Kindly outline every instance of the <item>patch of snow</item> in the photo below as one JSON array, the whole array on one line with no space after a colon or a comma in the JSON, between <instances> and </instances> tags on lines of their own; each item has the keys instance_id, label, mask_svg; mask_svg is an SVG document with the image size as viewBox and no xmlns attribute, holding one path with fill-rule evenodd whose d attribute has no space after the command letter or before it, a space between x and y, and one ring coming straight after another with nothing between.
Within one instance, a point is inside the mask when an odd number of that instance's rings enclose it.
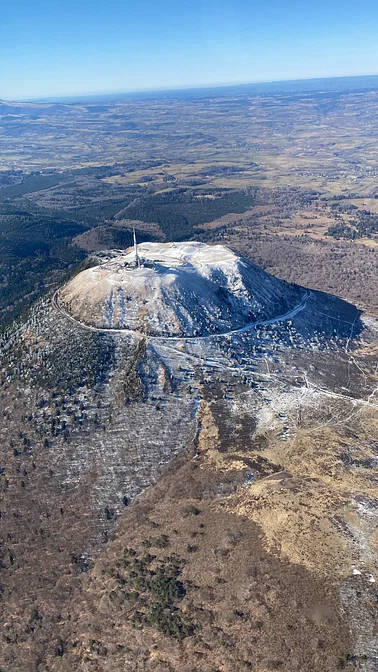
<instances>
[{"instance_id":1,"label":"patch of snow","mask_svg":"<svg viewBox=\"0 0 378 672\"><path fill-rule=\"evenodd\" d=\"M157 336L176 336L191 337L218 334L255 324L268 324L286 311L295 309L303 299L303 291L297 287L292 287L272 276L253 264L239 257L226 247L219 245L212 246L196 242L179 243L144 243L139 246L139 254L144 263L139 267L135 265L135 253L131 251L110 256L97 266L84 271L71 280L59 294L60 305L74 318L89 326L105 329L130 329Z\"/></svg>"}]
</instances>

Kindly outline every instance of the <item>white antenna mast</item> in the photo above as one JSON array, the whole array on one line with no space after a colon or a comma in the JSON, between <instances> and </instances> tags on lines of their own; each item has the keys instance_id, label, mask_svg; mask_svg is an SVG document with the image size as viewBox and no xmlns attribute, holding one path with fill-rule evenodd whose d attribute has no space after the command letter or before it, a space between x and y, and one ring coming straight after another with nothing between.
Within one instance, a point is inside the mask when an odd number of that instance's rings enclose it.
<instances>
[{"instance_id":1,"label":"white antenna mast","mask_svg":"<svg viewBox=\"0 0 378 672\"><path fill-rule=\"evenodd\" d=\"M136 238L135 227L133 227L133 237L134 241L135 259L135 265L138 267L140 267L140 261L138 253L137 244Z\"/></svg>"}]
</instances>

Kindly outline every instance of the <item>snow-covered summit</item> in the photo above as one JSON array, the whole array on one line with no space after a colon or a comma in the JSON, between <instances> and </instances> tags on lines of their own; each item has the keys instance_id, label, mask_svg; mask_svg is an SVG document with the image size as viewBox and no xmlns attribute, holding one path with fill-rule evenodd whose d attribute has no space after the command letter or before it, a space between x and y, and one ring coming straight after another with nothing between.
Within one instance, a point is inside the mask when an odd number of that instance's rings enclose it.
<instances>
[{"instance_id":1,"label":"snow-covered summit","mask_svg":"<svg viewBox=\"0 0 378 672\"><path fill-rule=\"evenodd\" d=\"M273 277L247 260L241 258L225 246L219 245L212 246L197 242L176 243L143 243L138 246L138 252L143 264L139 267L134 266L135 254L133 250L113 252L103 258L100 264L80 273L63 288L59 295L60 303L73 318L92 327L110 329L131 329L158 336L201 336L225 332L242 327L249 323L272 318L283 314L295 306L302 297L303 291Z\"/></svg>"}]
</instances>

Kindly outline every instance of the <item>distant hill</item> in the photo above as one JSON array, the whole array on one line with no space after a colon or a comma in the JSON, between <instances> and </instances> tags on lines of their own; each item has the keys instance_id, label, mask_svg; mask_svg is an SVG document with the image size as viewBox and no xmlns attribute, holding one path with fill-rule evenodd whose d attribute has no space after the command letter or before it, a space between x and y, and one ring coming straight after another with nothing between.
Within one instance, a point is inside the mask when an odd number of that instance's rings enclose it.
<instances>
[{"instance_id":1,"label":"distant hill","mask_svg":"<svg viewBox=\"0 0 378 672\"><path fill-rule=\"evenodd\" d=\"M236 95L247 95L312 92L334 92L378 90L378 75L359 76L307 79L239 84L235 85L229 85L160 90L113 93L46 98L39 99L38 103L50 103L54 102L67 103L79 102L84 103L112 103L123 102L133 99L155 99L170 98L179 99L201 98Z\"/></svg>"},{"instance_id":2,"label":"distant hill","mask_svg":"<svg viewBox=\"0 0 378 672\"><path fill-rule=\"evenodd\" d=\"M15 114L19 115L22 114L27 116L44 115L42 116L50 115L54 115L60 111L65 110L66 106L60 103L60 104L36 102L17 102L7 101L0 99L0 115Z\"/></svg>"}]
</instances>

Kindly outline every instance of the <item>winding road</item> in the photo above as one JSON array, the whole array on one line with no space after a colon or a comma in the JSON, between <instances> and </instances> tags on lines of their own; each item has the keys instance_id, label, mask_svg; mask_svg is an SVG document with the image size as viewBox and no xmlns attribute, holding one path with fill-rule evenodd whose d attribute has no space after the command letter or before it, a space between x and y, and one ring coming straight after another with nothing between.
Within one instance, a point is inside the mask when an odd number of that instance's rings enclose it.
<instances>
[{"instance_id":1,"label":"winding road","mask_svg":"<svg viewBox=\"0 0 378 672\"><path fill-rule=\"evenodd\" d=\"M273 325L291 319L306 308L308 299L312 296L312 292L307 290L302 298L301 302L285 314L272 318L249 323L242 327L232 330L226 332L209 334L202 336L155 336L134 330L128 329L118 329L94 327L79 321L73 317L60 305L59 298L59 291L55 292L52 298L52 304L55 310L65 317L69 321L87 331L105 333L115 333L132 336L136 335L146 338L151 341L180 341L209 340L214 338L242 333L259 326Z\"/></svg>"}]
</instances>

